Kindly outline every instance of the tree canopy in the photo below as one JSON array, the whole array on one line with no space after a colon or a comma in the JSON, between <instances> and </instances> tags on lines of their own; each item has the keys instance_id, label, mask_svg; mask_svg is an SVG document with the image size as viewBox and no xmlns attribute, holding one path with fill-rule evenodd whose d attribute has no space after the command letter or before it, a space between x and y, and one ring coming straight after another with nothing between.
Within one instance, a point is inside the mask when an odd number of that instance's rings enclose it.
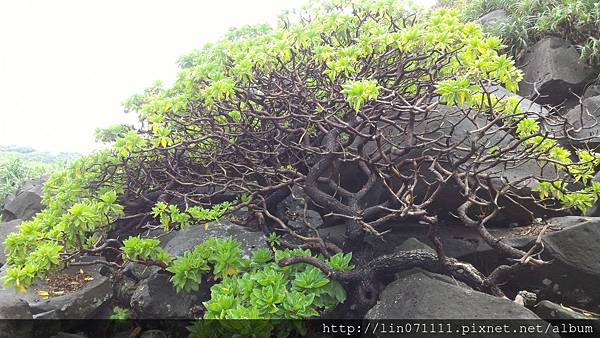
<instances>
[{"instance_id":1,"label":"tree canopy","mask_svg":"<svg viewBox=\"0 0 600 338\"><path fill-rule=\"evenodd\" d=\"M459 270L460 263L446 257L440 245L436 255L384 257L355 274L338 272L347 269L351 251L357 264L366 264L369 255L361 253L365 235L384 236L391 221L414 220L429 225L434 243L440 243L435 231L443 208L467 226L476 227L485 241L511 258L524 259L530 254L498 242L485 228L509 206L527 211L533 220L539 210L573 209L584 210L598 199L600 185L590 182L600 156L586 149L573 154L548 131L549 124L568 126L564 121L548 120L543 112L523 111L519 96L502 96L495 90L501 86L514 93L522 76L511 57L502 53L502 40L484 33L476 22L464 22L457 11L443 7L428 11L416 11L396 0L334 0L313 2L301 10L283 15L278 26L249 26L231 30L223 39L180 57L178 80L168 89L158 83L125 101L124 106L139 115L140 128L115 127L98 135L104 140L116 139L110 148L77 160L69 168L51 176L44 189L47 208L5 240L8 257L5 284L26 287L38 278L83 254L107 257L107 264L118 270L127 259L158 265L175 274L177 288L192 289L199 276L184 277L185 272L205 273L214 262L199 252L201 259L168 257L155 240L136 237L146 228L174 231L196 222L208 222L242 209L248 210L246 224L278 237L288 235L290 245L323 255L299 260L320 268L304 271L307 284L323 271L347 281L390 265L386 258L399 264L434 266L438 261ZM304 229L292 229L276 214L275 207L296 188L304 194L306 204L324 211L325 216L346 225L346 240L342 248L327 241L306 221ZM463 279L501 293L497 286L500 280L474 272ZM527 166L536 169L516 179L506 180L506 171ZM243 264L232 270L217 270L224 278L244 269ZM522 195L522 190L533 185L537 193ZM447 201L449 189L457 199ZM287 257L286 265L298 258Z\"/></svg>"}]
</instances>

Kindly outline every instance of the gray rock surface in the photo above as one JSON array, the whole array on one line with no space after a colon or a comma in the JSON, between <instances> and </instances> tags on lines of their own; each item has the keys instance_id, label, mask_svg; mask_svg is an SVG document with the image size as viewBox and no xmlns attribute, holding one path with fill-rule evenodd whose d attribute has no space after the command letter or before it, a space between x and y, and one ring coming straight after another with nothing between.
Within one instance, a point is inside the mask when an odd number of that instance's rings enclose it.
<instances>
[{"instance_id":1,"label":"gray rock surface","mask_svg":"<svg viewBox=\"0 0 600 338\"><path fill-rule=\"evenodd\" d=\"M587 87L584 92L584 98L587 98L596 96L600 96L600 85L598 84L594 84Z\"/></svg>"},{"instance_id":2,"label":"gray rock surface","mask_svg":"<svg viewBox=\"0 0 600 338\"><path fill-rule=\"evenodd\" d=\"M573 130L567 132L569 140L564 141L578 147L589 148L593 148L600 145L600 96L592 96L594 97L585 98L582 102L582 104L575 107L568 111L565 116L568 128ZM565 133L561 133L558 135L562 135Z\"/></svg>"},{"instance_id":3,"label":"gray rock surface","mask_svg":"<svg viewBox=\"0 0 600 338\"><path fill-rule=\"evenodd\" d=\"M520 85L520 95L527 97L535 97L538 92L542 96L535 101L546 103L557 105L572 95L571 91L575 93L581 93L586 85L594 76L594 70L582 61L578 52L575 46L569 42L563 39L555 37L546 37L541 40L532 47L523 58L522 63L524 66L524 79Z\"/></svg>"},{"instance_id":4,"label":"gray rock surface","mask_svg":"<svg viewBox=\"0 0 600 338\"><path fill-rule=\"evenodd\" d=\"M92 318L100 307L110 300L113 295L112 283L105 266L98 264L87 266L72 266L60 272L65 274L72 275L79 273L82 270L93 278L79 290L68 293L63 295L46 298L40 296L38 292L49 290L43 281L39 281L35 283L28 288L26 293L22 294L11 288L3 290L17 299L22 299L28 304L35 318L46 319L88 319ZM80 261L87 261L99 259L90 257L83 257Z\"/></svg>"},{"instance_id":5,"label":"gray rock surface","mask_svg":"<svg viewBox=\"0 0 600 338\"><path fill-rule=\"evenodd\" d=\"M202 289L196 293L177 293L176 289L169 280L170 275L161 273L155 273L147 279L140 282L132 295L130 304L135 313L137 318L144 319L157 319L194 318L194 313L193 308L199 305L201 300L207 294L208 290Z\"/></svg>"},{"instance_id":6,"label":"gray rock surface","mask_svg":"<svg viewBox=\"0 0 600 338\"><path fill-rule=\"evenodd\" d=\"M473 290L449 277L429 272L419 269L413 269L405 272L396 280L387 286L380 295L378 303L366 314L365 319L514 319L540 319L533 312L509 300L496 297Z\"/></svg>"},{"instance_id":7,"label":"gray rock surface","mask_svg":"<svg viewBox=\"0 0 600 338\"><path fill-rule=\"evenodd\" d=\"M575 319L589 319L589 318L573 310L568 309L563 307L558 304L551 302L547 300L543 300L535 306L534 311L538 316L544 319L568 319L566 320Z\"/></svg>"},{"instance_id":8,"label":"gray rock surface","mask_svg":"<svg viewBox=\"0 0 600 338\"><path fill-rule=\"evenodd\" d=\"M487 28L492 28L497 25L504 23L508 21L509 17L508 13L504 10L502 9L498 9L493 11L486 14L478 19L478 23Z\"/></svg>"},{"instance_id":9,"label":"gray rock surface","mask_svg":"<svg viewBox=\"0 0 600 338\"><path fill-rule=\"evenodd\" d=\"M600 218L593 217L583 222L565 227L562 230L550 233L542 238L547 253L555 259L577 271L600 277ZM558 219L549 220L554 223L560 222Z\"/></svg>"},{"instance_id":10,"label":"gray rock surface","mask_svg":"<svg viewBox=\"0 0 600 338\"><path fill-rule=\"evenodd\" d=\"M5 319L33 319L32 312L28 303L24 300L14 296L13 292L8 292L5 290L0 290L0 320Z\"/></svg>"},{"instance_id":11,"label":"gray rock surface","mask_svg":"<svg viewBox=\"0 0 600 338\"><path fill-rule=\"evenodd\" d=\"M396 247L395 251L405 251L422 250L427 251L435 254L435 250L428 245L418 240L417 238L412 237L406 240L397 247Z\"/></svg>"},{"instance_id":12,"label":"gray rock surface","mask_svg":"<svg viewBox=\"0 0 600 338\"><path fill-rule=\"evenodd\" d=\"M4 209L2 215L4 221L9 221L17 219L27 220L33 217L35 214L43 209L42 200L42 191L43 185L47 178L43 178L26 182L23 187L19 189L14 198L10 200L4 205Z\"/></svg>"}]
</instances>

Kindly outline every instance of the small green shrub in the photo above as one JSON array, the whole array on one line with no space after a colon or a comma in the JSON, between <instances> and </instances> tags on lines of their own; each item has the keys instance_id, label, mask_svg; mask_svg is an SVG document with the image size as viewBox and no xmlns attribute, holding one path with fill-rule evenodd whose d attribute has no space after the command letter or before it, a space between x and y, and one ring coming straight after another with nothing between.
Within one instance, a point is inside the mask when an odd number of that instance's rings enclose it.
<instances>
[{"instance_id":1,"label":"small green shrub","mask_svg":"<svg viewBox=\"0 0 600 338\"><path fill-rule=\"evenodd\" d=\"M242 258L238 242L231 239L211 238L182 256L175 259L167 270L173 273L172 281L179 291L196 291L203 274L220 281L211 287L211 299L203 303L205 308L204 319L211 319L219 321L199 321L190 328L191 336L218 337L235 333L243 335L268 336L274 331L279 335L286 335L292 330L304 330L298 321L276 321L280 319L300 319L317 317L322 313L333 309L346 300L345 289L336 281L331 280L317 268L303 263L281 268L276 262L283 258L293 256L311 256L311 251L298 249L275 250L275 252L265 248L257 249L250 258ZM333 268L340 270L351 270L351 254L339 253L325 261ZM249 321L241 323L235 319L264 319L261 321Z\"/></svg>"},{"instance_id":2,"label":"small green shrub","mask_svg":"<svg viewBox=\"0 0 600 338\"><path fill-rule=\"evenodd\" d=\"M112 312L110 316L109 317L110 320L114 320L123 321L131 318L131 310L117 306L115 307L114 307Z\"/></svg>"}]
</instances>

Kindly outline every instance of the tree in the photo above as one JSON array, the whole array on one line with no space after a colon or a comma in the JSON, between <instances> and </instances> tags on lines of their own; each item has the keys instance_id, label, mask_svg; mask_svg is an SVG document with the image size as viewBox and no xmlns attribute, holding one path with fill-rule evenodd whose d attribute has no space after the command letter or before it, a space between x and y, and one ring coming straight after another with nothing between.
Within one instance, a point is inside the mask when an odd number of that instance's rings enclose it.
<instances>
[{"instance_id":1,"label":"tree","mask_svg":"<svg viewBox=\"0 0 600 338\"><path fill-rule=\"evenodd\" d=\"M287 257L279 261L282 266L300 262L312 264L334 279L358 283L360 302L371 302L377 275L417 266L448 273L480 289L503 295L498 285L508 274L530 264L545 264L538 256L539 242L529 253L506 245L494 238L485 228L507 206L526 209L533 218L537 209L557 208L550 201L553 197L563 202L562 209L585 209L598 198L599 188L588 184L600 157L591 151L579 152L576 160L546 129L548 122L542 113L521 111L518 97L498 97L492 88L502 85L514 93L522 76L508 56L500 54L501 40L484 34L475 22L461 22L457 12L443 7L430 12L414 12L397 1L365 1L335 0L311 4L302 11L283 17L279 27L251 26L231 31L224 39L180 58L181 74L171 89L155 86L125 102L128 110L138 112L143 128L126 132L110 148L77 162L67 171L54 175L46 188L48 209L7 241L8 259L7 283L26 284L47 271L60 259L123 250L126 258L166 267L173 262L153 242L131 239L125 244L117 239L138 235L149 220L158 228L173 231L194 221L209 220L245 207L251 211L246 222L270 233L286 234L295 240L285 244L317 251L327 257L352 250L357 270L341 272L313 257ZM487 277L468 265L446 257L437 231L444 191L456 191L456 205L448 207L467 226L477 228L483 240L517 262L511 266L502 266ZM438 255L417 251L372 258L364 246L365 235L384 236L390 221L418 220L428 225ZM346 224L346 241L341 248L324 240L307 221L305 229L293 230L276 214L275 207L295 188L306 194L305 202ZM44 233L45 250L52 257L32 268L26 254L40 251L40 240L27 234L26 230ZM503 176L506 170L534 164L539 170L510 181ZM520 195L530 180L537 180L540 198ZM570 182L584 182L584 188L569 192ZM112 258L107 264L119 269L122 256Z\"/></svg>"}]
</instances>

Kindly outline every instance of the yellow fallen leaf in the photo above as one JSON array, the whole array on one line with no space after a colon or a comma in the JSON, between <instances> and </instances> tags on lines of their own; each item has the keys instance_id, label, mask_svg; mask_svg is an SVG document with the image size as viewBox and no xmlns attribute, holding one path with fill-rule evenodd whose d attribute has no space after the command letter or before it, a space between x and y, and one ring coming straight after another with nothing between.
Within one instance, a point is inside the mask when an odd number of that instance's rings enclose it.
<instances>
[{"instance_id":1,"label":"yellow fallen leaf","mask_svg":"<svg viewBox=\"0 0 600 338\"><path fill-rule=\"evenodd\" d=\"M80 274L84 274L84 272L81 268L79 271Z\"/></svg>"},{"instance_id":2,"label":"yellow fallen leaf","mask_svg":"<svg viewBox=\"0 0 600 338\"><path fill-rule=\"evenodd\" d=\"M209 224L207 223L204 224L205 231L209 229L208 228Z\"/></svg>"},{"instance_id":3,"label":"yellow fallen leaf","mask_svg":"<svg viewBox=\"0 0 600 338\"><path fill-rule=\"evenodd\" d=\"M48 291L40 290L39 292L38 290L38 294L41 298L42 297L46 298L49 297L49 293Z\"/></svg>"},{"instance_id":4,"label":"yellow fallen leaf","mask_svg":"<svg viewBox=\"0 0 600 338\"><path fill-rule=\"evenodd\" d=\"M569 307L562 304L559 305L562 307L562 308L571 312L576 312L576 311Z\"/></svg>"},{"instance_id":5,"label":"yellow fallen leaf","mask_svg":"<svg viewBox=\"0 0 600 338\"><path fill-rule=\"evenodd\" d=\"M90 277L85 277L84 280L87 281L91 281L95 279L91 277Z\"/></svg>"}]
</instances>

